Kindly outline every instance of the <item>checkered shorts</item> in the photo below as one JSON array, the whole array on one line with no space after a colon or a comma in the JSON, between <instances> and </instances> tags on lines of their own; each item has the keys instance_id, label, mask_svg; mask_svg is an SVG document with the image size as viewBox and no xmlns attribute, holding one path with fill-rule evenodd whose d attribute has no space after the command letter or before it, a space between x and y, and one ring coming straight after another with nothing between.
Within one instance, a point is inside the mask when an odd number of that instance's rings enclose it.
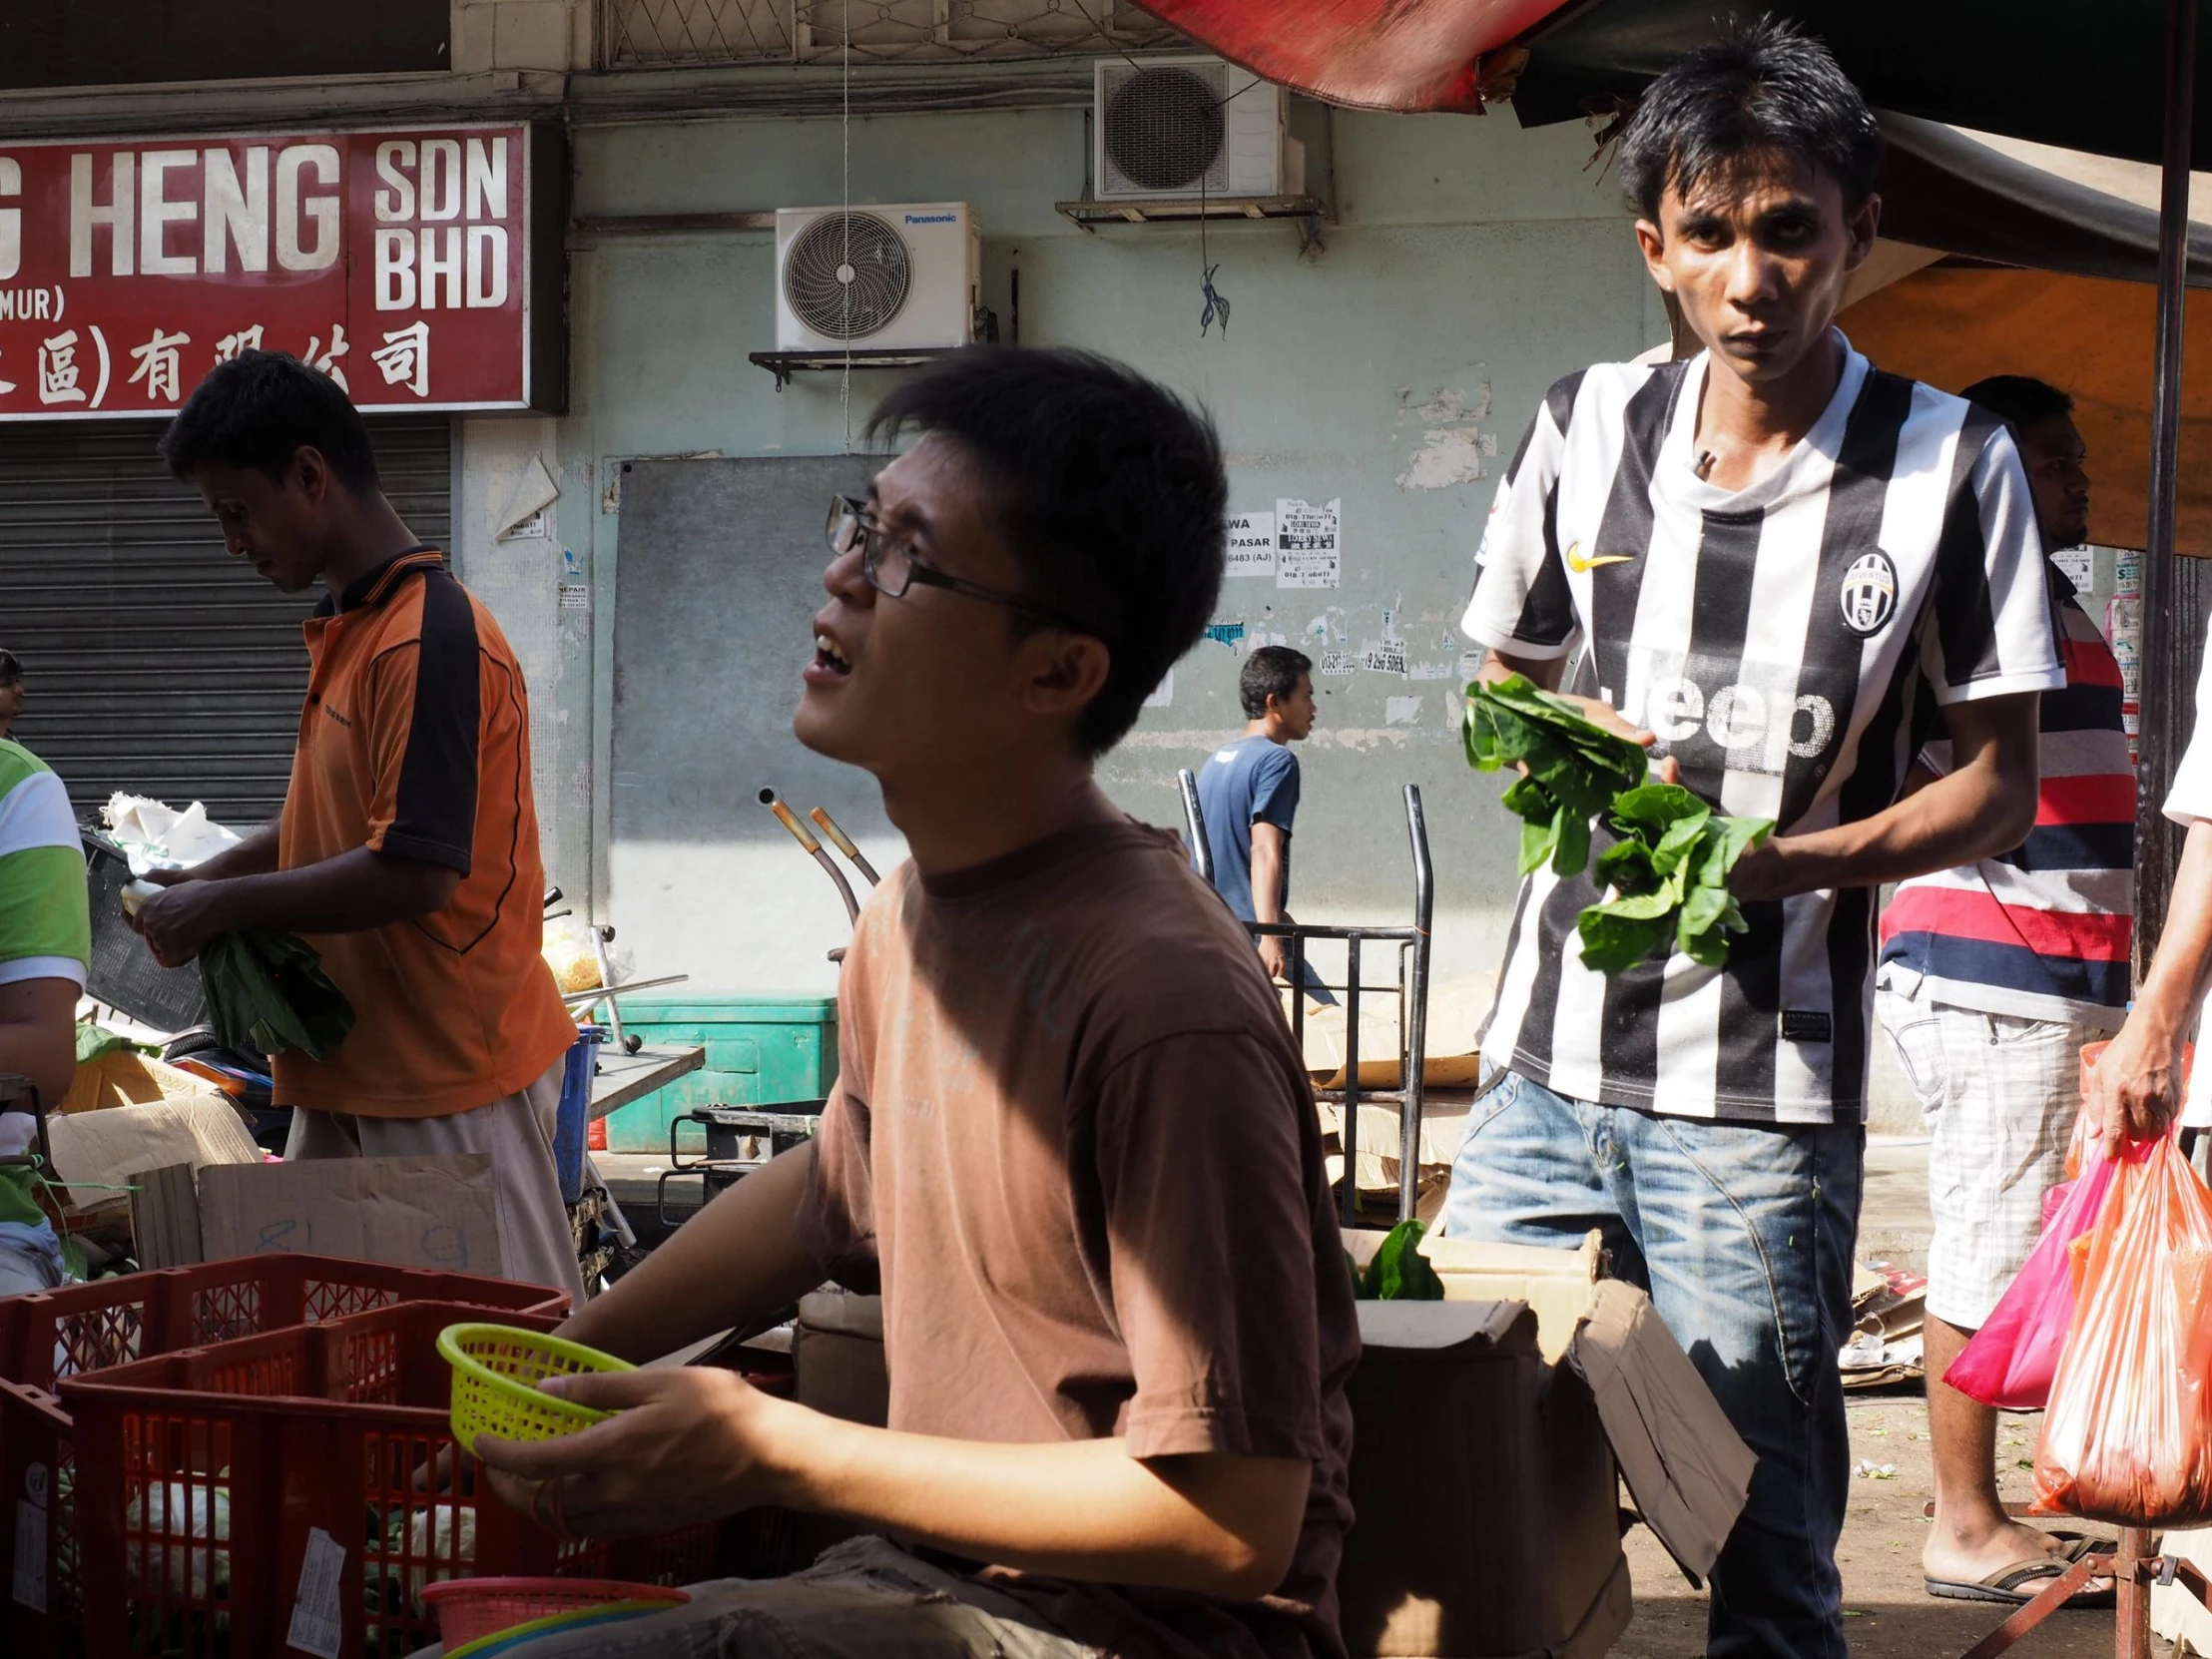
<instances>
[{"instance_id":1,"label":"checkered shorts","mask_svg":"<svg viewBox=\"0 0 2212 1659\"><path fill-rule=\"evenodd\" d=\"M2040 1232L2044 1194L2064 1177L2063 1160L2080 1105L2079 1049L2110 1032L2088 1026L1968 1010L1884 988L1878 992L1877 1012L1931 1128L1930 1194L1934 1223L1928 1266L1928 1312L1968 1332L1985 1322L2025 1259Z\"/></svg>"}]
</instances>

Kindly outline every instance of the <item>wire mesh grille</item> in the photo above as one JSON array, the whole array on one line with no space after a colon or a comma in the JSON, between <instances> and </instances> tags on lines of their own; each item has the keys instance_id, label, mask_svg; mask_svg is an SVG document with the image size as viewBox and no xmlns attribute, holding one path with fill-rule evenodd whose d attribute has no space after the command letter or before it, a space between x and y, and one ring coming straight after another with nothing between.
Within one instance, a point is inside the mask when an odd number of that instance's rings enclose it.
<instances>
[{"instance_id":1,"label":"wire mesh grille","mask_svg":"<svg viewBox=\"0 0 2212 1659\"><path fill-rule=\"evenodd\" d=\"M1220 63L1139 68L1123 64L1107 64L1102 80L1102 135L1108 175L1102 184L1115 193L1184 191L1203 184L1215 191L1224 190L1228 181L1223 108L1227 77Z\"/></svg>"},{"instance_id":2,"label":"wire mesh grille","mask_svg":"<svg viewBox=\"0 0 2212 1659\"><path fill-rule=\"evenodd\" d=\"M894 318L906 299L911 281L911 262L904 242L890 226L870 214L826 214L806 227L794 241L785 264L784 283L792 312L814 333L833 339L858 340L878 332Z\"/></svg>"},{"instance_id":3,"label":"wire mesh grille","mask_svg":"<svg viewBox=\"0 0 2212 1659\"><path fill-rule=\"evenodd\" d=\"M841 61L849 28L851 61L864 63L1013 59L1151 49L1182 44L1173 31L1129 0L601 0L601 62L607 68L673 67L747 63Z\"/></svg>"},{"instance_id":4,"label":"wire mesh grille","mask_svg":"<svg viewBox=\"0 0 2212 1659\"><path fill-rule=\"evenodd\" d=\"M602 0L600 35L602 64L608 68L674 67L793 61L792 0Z\"/></svg>"}]
</instances>

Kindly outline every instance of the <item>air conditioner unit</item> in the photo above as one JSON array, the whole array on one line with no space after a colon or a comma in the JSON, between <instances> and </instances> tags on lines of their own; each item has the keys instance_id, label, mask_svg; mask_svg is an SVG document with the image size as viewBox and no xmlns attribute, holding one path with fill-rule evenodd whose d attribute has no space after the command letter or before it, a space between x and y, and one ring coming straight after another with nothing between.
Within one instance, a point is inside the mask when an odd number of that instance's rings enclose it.
<instances>
[{"instance_id":1,"label":"air conditioner unit","mask_svg":"<svg viewBox=\"0 0 2212 1659\"><path fill-rule=\"evenodd\" d=\"M1284 89L1216 57L1101 58L1094 67L1094 189L1099 201L1300 195L1305 189L1303 146L1287 135Z\"/></svg>"},{"instance_id":2,"label":"air conditioner unit","mask_svg":"<svg viewBox=\"0 0 2212 1659\"><path fill-rule=\"evenodd\" d=\"M980 230L965 203L779 210L776 216L778 348L787 352L956 347L976 339L980 306Z\"/></svg>"}]
</instances>

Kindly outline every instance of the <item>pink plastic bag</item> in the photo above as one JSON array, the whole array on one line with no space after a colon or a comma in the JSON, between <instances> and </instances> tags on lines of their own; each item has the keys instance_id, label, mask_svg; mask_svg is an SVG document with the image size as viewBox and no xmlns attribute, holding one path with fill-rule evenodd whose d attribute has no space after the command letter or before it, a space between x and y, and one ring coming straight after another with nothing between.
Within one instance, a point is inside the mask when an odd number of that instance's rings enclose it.
<instances>
[{"instance_id":1,"label":"pink plastic bag","mask_svg":"<svg viewBox=\"0 0 2212 1659\"><path fill-rule=\"evenodd\" d=\"M2053 1188L2045 1203L2045 1224L2037 1243L1996 1308L1943 1376L1944 1382L1984 1404L2007 1410L2043 1410L2075 1309L2076 1295L2068 1248L2093 1226L2117 1165L2091 1149L2086 1153L2087 1169L2080 1170L2086 1139L2078 1125L2066 1164L2074 1178Z\"/></svg>"}]
</instances>

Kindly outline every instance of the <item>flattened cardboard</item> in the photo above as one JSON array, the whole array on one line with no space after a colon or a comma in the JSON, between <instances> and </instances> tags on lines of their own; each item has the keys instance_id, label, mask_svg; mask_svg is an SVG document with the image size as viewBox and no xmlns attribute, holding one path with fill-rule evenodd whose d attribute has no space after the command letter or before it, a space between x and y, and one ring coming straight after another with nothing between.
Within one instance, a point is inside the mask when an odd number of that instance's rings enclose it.
<instances>
[{"instance_id":1,"label":"flattened cardboard","mask_svg":"<svg viewBox=\"0 0 2212 1659\"><path fill-rule=\"evenodd\" d=\"M141 1172L129 1196L131 1232L140 1267L149 1270L197 1265L203 1261L196 1173L189 1163Z\"/></svg>"},{"instance_id":2,"label":"flattened cardboard","mask_svg":"<svg viewBox=\"0 0 2212 1659\"><path fill-rule=\"evenodd\" d=\"M1589 1385L1624 1479L1646 1523L1688 1574L1703 1581L1745 1504L1756 1455L1745 1445L1644 1293L1619 1281L1602 1281L1569 1348L1566 1362Z\"/></svg>"},{"instance_id":3,"label":"flattened cardboard","mask_svg":"<svg viewBox=\"0 0 2212 1659\"><path fill-rule=\"evenodd\" d=\"M127 1184L134 1176L181 1163L197 1171L212 1165L261 1165L263 1155L236 1109L220 1095L205 1094L49 1116L48 1137L57 1177L72 1188L71 1205L81 1210L124 1201L128 1195L96 1189Z\"/></svg>"},{"instance_id":4,"label":"flattened cardboard","mask_svg":"<svg viewBox=\"0 0 2212 1659\"><path fill-rule=\"evenodd\" d=\"M312 1253L370 1262L500 1277L502 1267L499 1245L496 1175L489 1155L312 1160L248 1167L210 1167L201 1173L199 1194L205 1259L212 1261L270 1253Z\"/></svg>"}]
</instances>

